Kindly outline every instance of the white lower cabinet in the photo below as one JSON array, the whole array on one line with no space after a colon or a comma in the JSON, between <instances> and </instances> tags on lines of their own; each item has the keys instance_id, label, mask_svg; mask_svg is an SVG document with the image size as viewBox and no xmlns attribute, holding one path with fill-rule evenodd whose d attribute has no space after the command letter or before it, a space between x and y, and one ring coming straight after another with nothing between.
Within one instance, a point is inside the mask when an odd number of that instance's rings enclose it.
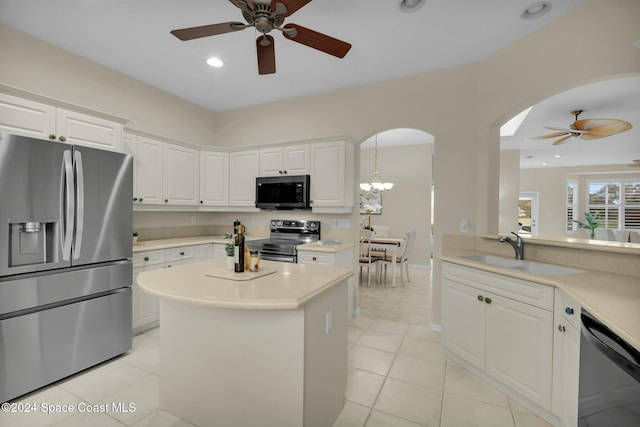
<instances>
[{"instance_id":1,"label":"white lower cabinet","mask_svg":"<svg viewBox=\"0 0 640 427\"><path fill-rule=\"evenodd\" d=\"M554 312L555 325L554 336L553 371L554 371L552 412L559 418L562 427L576 427L578 423L579 376L580 366L580 317L581 307L571 298L556 288L556 296Z\"/></svg>"},{"instance_id":2,"label":"white lower cabinet","mask_svg":"<svg viewBox=\"0 0 640 427\"><path fill-rule=\"evenodd\" d=\"M133 254L132 310L133 334L135 335L155 327L159 325L159 302L158 298L143 291L137 284L137 275L145 271L171 267L178 265L213 258L213 244L198 245L179 247L161 250L138 252Z\"/></svg>"},{"instance_id":3,"label":"white lower cabinet","mask_svg":"<svg viewBox=\"0 0 640 427\"><path fill-rule=\"evenodd\" d=\"M545 410L551 411L552 389L553 317L553 287L512 278L444 262L443 267L443 300L442 341L445 348Z\"/></svg>"},{"instance_id":4,"label":"white lower cabinet","mask_svg":"<svg viewBox=\"0 0 640 427\"><path fill-rule=\"evenodd\" d=\"M350 247L334 252L327 252L311 250L297 249L297 263L302 264L311 264L333 266L354 269L354 247ZM356 302L353 275L348 281L348 289L347 314L349 319L356 316L355 311L357 307L355 305Z\"/></svg>"}]
</instances>

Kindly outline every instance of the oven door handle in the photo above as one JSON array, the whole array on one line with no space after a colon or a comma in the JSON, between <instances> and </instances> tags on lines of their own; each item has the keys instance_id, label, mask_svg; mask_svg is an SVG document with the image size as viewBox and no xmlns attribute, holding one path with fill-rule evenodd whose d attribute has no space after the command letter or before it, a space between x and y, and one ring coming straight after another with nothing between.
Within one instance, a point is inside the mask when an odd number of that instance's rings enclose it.
<instances>
[{"instance_id":1,"label":"oven door handle","mask_svg":"<svg viewBox=\"0 0 640 427\"><path fill-rule=\"evenodd\" d=\"M290 256L281 255L265 254L264 252L260 252L261 260L274 261L287 262L294 263L296 262L294 257Z\"/></svg>"},{"instance_id":2,"label":"oven door handle","mask_svg":"<svg viewBox=\"0 0 640 427\"><path fill-rule=\"evenodd\" d=\"M600 350L603 354L637 381L640 382L640 352L634 348L603 324L587 315L582 313L581 317L582 323L582 333L585 339L591 344ZM623 355L608 345L595 335L594 331L598 332L614 341L628 353L630 357Z\"/></svg>"}]
</instances>

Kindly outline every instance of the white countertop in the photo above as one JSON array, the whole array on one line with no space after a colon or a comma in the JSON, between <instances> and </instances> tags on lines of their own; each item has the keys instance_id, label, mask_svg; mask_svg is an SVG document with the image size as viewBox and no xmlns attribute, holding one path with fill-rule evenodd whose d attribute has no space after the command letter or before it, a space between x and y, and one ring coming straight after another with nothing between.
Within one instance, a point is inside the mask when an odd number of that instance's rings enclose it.
<instances>
[{"instance_id":1,"label":"white countertop","mask_svg":"<svg viewBox=\"0 0 640 427\"><path fill-rule=\"evenodd\" d=\"M456 249L452 249L440 256L441 260L517 278L557 287L561 289L574 298L587 310L607 325L617 334L635 348L640 350L640 277L586 270L582 273L557 275L540 275L513 269L499 267L467 259L462 257L477 255L488 255L476 251Z\"/></svg>"},{"instance_id":2,"label":"white countertop","mask_svg":"<svg viewBox=\"0 0 640 427\"><path fill-rule=\"evenodd\" d=\"M230 242L230 239L226 239L219 236L197 236L193 237L188 237L167 239L151 240L139 242L133 245L133 253L155 250L159 250L185 246L189 246L216 243L214 244L225 244ZM335 245L321 245L315 243L308 243L296 246L298 250L320 252L337 253L355 246L354 244L343 243ZM266 237L249 237L245 240L249 241L264 238Z\"/></svg>"},{"instance_id":3,"label":"white countertop","mask_svg":"<svg viewBox=\"0 0 640 427\"><path fill-rule=\"evenodd\" d=\"M177 238L167 239L151 240L139 242L133 245L133 253L155 250L159 250L185 246L199 245L216 243L219 244L225 244L230 242L230 239L226 239L218 235L216 236L200 236ZM248 241L258 238L256 237L247 237Z\"/></svg>"},{"instance_id":4,"label":"white countertop","mask_svg":"<svg viewBox=\"0 0 640 427\"><path fill-rule=\"evenodd\" d=\"M222 258L180 265L167 269L154 270L140 273L137 277L137 283L144 291L156 296L189 304L202 305L219 308L238 309L297 309L316 296L353 275L352 269L325 266L277 262L262 260L260 266L266 269L276 269L275 273L251 280L237 281L208 276L207 274L219 272L223 275L226 271L226 259ZM242 275L251 273L236 273Z\"/></svg>"}]
</instances>

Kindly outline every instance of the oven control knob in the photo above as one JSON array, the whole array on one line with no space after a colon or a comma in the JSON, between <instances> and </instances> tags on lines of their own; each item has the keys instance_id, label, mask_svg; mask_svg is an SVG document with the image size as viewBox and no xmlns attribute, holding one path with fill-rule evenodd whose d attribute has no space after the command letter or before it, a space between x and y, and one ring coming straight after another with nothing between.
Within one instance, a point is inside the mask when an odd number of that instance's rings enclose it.
<instances>
[{"instance_id":1,"label":"oven control knob","mask_svg":"<svg viewBox=\"0 0 640 427\"><path fill-rule=\"evenodd\" d=\"M312 229L316 229L317 227L317 223L313 222L312 221L309 225L309 228Z\"/></svg>"},{"instance_id":2,"label":"oven control knob","mask_svg":"<svg viewBox=\"0 0 640 427\"><path fill-rule=\"evenodd\" d=\"M283 221L278 221L277 224L278 227L282 227L283 225Z\"/></svg>"},{"instance_id":3,"label":"oven control knob","mask_svg":"<svg viewBox=\"0 0 640 427\"><path fill-rule=\"evenodd\" d=\"M271 221L271 226L276 226L276 221L274 220Z\"/></svg>"}]
</instances>

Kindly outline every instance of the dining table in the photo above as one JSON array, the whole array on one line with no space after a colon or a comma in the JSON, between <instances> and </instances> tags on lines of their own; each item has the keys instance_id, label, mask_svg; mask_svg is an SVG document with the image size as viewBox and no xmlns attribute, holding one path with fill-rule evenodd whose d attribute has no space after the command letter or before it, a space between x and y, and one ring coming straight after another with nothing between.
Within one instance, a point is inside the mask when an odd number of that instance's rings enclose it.
<instances>
[{"instance_id":1,"label":"dining table","mask_svg":"<svg viewBox=\"0 0 640 427\"><path fill-rule=\"evenodd\" d=\"M395 261L399 254L399 250L402 243L407 239L403 238L385 237L380 237L374 236L366 240L370 241L370 249L372 250L385 251L388 255L390 251L392 258ZM395 276L396 262L393 262L392 265L392 287L396 287L396 278Z\"/></svg>"}]
</instances>

